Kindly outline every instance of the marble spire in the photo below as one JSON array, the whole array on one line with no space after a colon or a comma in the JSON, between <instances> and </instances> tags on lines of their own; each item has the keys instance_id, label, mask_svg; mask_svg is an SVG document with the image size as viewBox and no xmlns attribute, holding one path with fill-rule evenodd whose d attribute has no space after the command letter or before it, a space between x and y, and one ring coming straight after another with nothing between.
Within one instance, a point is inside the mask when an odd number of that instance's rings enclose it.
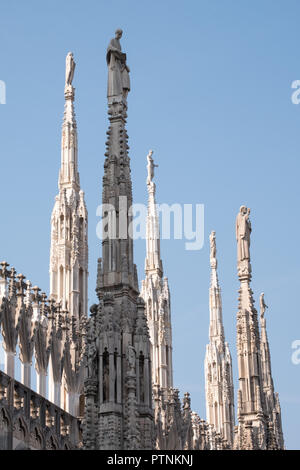
<instances>
[{"instance_id":1,"label":"marble spire","mask_svg":"<svg viewBox=\"0 0 300 470\"><path fill-rule=\"evenodd\" d=\"M239 379L238 402L238 425L235 446L240 449L267 449L267 435L264 397L262 383L260 348L260 336L257 315L257 311L254 306L253 292L250 285L251 279L250 244L251 227L250 218L250 209L242 205L236 219L237 261L238 276L240 281L239 298L239 303L237 317L237 348Z\"/></svg>"},{"instance_id":2,"label":"marble spire","mask_svg":"<svg viewBox=\"0 0 300 470\"><path fill-rule=\"evenodd\" d=\"M228 343L225 340L222 313L222 307L221 290L219 284L217 270L216 243L215 231L210 233L210 255L211 277L209 296L210 319L209 332L209 343L206 348L205 365L205 374L206 406L207 421L209 425L213 425L215 431L220 434L225 446L231 447L233 442L234 418L234 391L231 356Z\"/></svg>"},{"instance_id":3,"label":"marble spire","mask_svg":"<svg viewBox=\"0 0 300 470\"><path fill-rule=\"evenodd\" d=\"M61 309L67 312L69 324L73 324L76 331L80 331L82 322L87 316L87 308L88 296L87 292L88 280L88 216L83 192L80 188L80 183L78 167L77 127L74 109L75 89L72 84L75 67L73 55L70 51L66 57L66 70L64 94L65 100L61 146L61 165L59 173L58 187L59 191L56 197L51 219L50 279L50 298L61 304ZM70 411L74 409L74 402L79 400L78 391L72 390L65 383L67 391L65 403L61 403L59 378L55 369L55 353L50 360L50 399ZM79 358L80 347L74 346L73 360L76 362Z\"/></svg>"},{"instance_id":4,"label":"marble spire","mask_svg":"<svg viewBox=\"0 0 300 470\"><path fill-rule=\"evenodd\" d=\"M265 397L266 410L268 415L269 437L273 439L270 443L270 447L273 446L274 450L284 448L284 442L282 429L281 410L278 393L275 393L271 367L271 357L269 343L267 334L265 313L267 306L264 300L264 292L260 296L260 318L261 334L260 347L261 355L262 373L263 389Z\"/></svg>"},{"instance_id":5,"label":"marble spire","mask_svg":"<svg viewBox=\"0 0 300 470\"><path fill-rule=\"evenodd\" d=\"M102 258L98 260L97 292L99 304L91 307L92 314L87 339L88 376L85 382L85 418L83 428L84 449L118 450L123 449L152 449L154 445L154 417L152 407L152 392L150 342L144 302L139 295L137 272L133 259L133 240L130 228L131 224L132 188L128 140L126 128L127 110L127 96L130 89L129 72L126 55L122 52L120 41L123 31L118 29L107 47L108 85L107 92L109 124L105 155L102 200L103 217L102 250Z\"/></svg>"},{"instance_id":6,"label":"marble spire","mask_svg":"<svg viewBox=\"0 0 300 470\"><path fill-rule=\"evenodd\" d=\"M51 244L50 267L50 294L52 298L61 303L63 309L67 309L71 317L78 319L83 316L87 316L87 293L88 271L88 247L87 232L88 216L83 193L80 189L80 184L78 168L77 129L74 108L75 90L72 84L75 67L73 54L69 52L66 58L65 105L62 129L61 154L61 165L58 184L59 192L56 198L51 220Z\"/></svg>"},{"instance_id":7,"label":"marble spire","mask_svg":"<svg viewBox=\"0 0 300 470\"><path fill-rule=\"evenodd\" d=\"M146 228L146 248L145 271L145 280L142 281L142 286L141 295L145 301L147 318L150 333L152 365L152 380L153 384L158 385L162 393L167 397L167 389L173 386L172 343L171 311L170 308L170 295L168 283L168 279L163 276L163 267L160 254L160 237L159 220L155 198L156 186L153 181L155 164L152 157L153 152L149 151L147 158L147 166L148 174L147 179L148 201L148 208Z\"/></svg>"}]
</instances>

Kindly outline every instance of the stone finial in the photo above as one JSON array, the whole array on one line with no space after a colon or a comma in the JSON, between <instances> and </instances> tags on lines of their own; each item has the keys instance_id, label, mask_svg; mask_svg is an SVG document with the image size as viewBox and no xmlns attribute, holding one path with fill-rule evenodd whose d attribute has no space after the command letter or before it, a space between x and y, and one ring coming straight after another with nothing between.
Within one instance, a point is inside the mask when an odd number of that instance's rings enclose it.
<instances>
[{"instance_id":1,"label":"stone finial","mask_svg":"<svg viewBox=\"0 0 300 470\"><path fill-rule=\"evenodd\" d=\"M13 297L16 292L16 281L15 279L16 275L16 271L14 267L12 267L10 271L9 276L10 280L9 281L9 297Z\"/></svg>"},{"instance_id":2,"label":"stone finial","mask_svg":"<svg viewBox=\"0 0 300 470\"><path fill-rule=\"evenodd\" d=\"M30 304L31 304L32 300L31 288L32 286L31 282L28 279L26 282L26 286L25 303L28 308Z\"/></svg>"},{"instance_id":3,"label":"stone finial","mask_svg":"<svg viewBox=\"0 0 300 470\"><path fill-rule=\"evenodd\" d=\"M238 214L236 218L236 229L237 251L237 260L239 272L239 275L250 275L251 270L250 261L250 237L252 229L250 219L250 208L248 208L244 205L242 205Z\"/></svg>"},{"instance_id":4,"label":"stone finial","mask_svg":"<svg viewBox=\"0 0 300 470\"><path fill-rule=\"evenodd\" d=\"M111 39L107 49L106 59L108 67L108 79L107 96L109 100L113 99L115 102L126 101L128 93L130 90L130 80L129 75L130 69L126 62L126 54L123 53L121 49L120 39L121 39L123 32L121 29L117 29L115 33L115 38Z\"/></svg>"},{"instance_id":5,"label":"stone finial","mask_svg":"<svg viewBox=\"0 0 300 470\"><path fill-rule=\"evenodd\" d=\"M38 302L37 303L40 301L40 297L41 299L39 292L42 290L37 286L35 286L32 288L33 292L33 298L34 302Z\"/></svg>"}]
</instances>

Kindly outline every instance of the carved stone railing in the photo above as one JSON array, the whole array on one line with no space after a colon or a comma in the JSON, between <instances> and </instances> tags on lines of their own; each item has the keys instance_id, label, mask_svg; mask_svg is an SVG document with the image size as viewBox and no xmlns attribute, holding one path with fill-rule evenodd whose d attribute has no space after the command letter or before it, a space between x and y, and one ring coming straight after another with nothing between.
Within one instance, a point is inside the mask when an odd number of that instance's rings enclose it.
<instances>
[{"instance_id":1,"label":"carved stone railing","mask_svg":"<svg viewBox=\"0 0 300 470\"><path fill-rule=\"evenodd\" d=\"M0 372L0 449L15 450L29 449L42 450L66 450L79 448L81 440L80 420L72 416L43 397L1 371Z\"/></svg>"}]
</instances>

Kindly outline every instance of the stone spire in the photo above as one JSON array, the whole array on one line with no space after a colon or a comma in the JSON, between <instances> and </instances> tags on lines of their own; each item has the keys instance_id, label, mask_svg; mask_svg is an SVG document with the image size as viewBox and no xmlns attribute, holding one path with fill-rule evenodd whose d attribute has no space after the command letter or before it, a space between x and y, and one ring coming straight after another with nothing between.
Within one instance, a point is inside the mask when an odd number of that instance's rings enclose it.
<instances>
[{"instance_id":1,"label":"stone spire","mask_svg":"<svg viewBox=\"0 0 300 470\"><path fill-rule=\"evenodd\" d=\"M284 448L284 442L282 428L280 404L278 394L275 393L271 368L271 358L269 344L267 334L265 313L267 306L264 300L264 292L260 296L260 314L261 336L260 346L262 370L263 392L264 390L266 408L268 416L269 437L270 445L272 441L274 450Z\"/></svg>"},{"instance_id":2,"label":"stone spire","mask_svg":"<svg viewBox=\"0 0 300 470\"><path fill-rule=\"evenodd\" d=\"M126 125L127 111L127 95L130 89L129 68L126 62L126 55L121 50L120 39L123 31L117 29L115 38L110 41L107 51L108 79L108 112L110 124L108 129L104 167L102 202L103 216L102 259L98 259L97 293L100 303L91 308L93 325L89 330L87 341L88 376L85 382L85 418L83 427L84 447L88 449L118 450L123 449L152 449L154 445L154 419L152 407L152 393L150 343L143 299L139 295L136 268L133 261L133 240L130 232L132 196L132 188L128 150Z\"/></svg>"},{"instance_id":3,"label":"stone spire","mask_svg":"<svg viewBox=\"0 0 300 470\"><path fill-rule=\"evenodd\" d=\"M225 446L232 447L233 440L234 418L234 390L232 370L232 361L228 343L225 342L224 330L222 316L222 307L221 290L219 286L217 271L216 244L215 231L210 233L210 258L211 272L210 295L209 303L210 309L209 343L206 348L205 367L206 399L206 407L207 421L209 425L213 425L215 431L221 435L226 442Z\"/></svg>"},{"instance_id":4,"label":"stone spire","mask_svg":"<svg viewBox=\"0 0 300 470\"><path fill-rule=\"evenodd\" d=\"M75 331L80 332L81 324L87 316L87 308L88 296L87 292L88 278L88 240L87 236L88 222L88 216L83 193L80 189L78 166L77 129L74 108L75 89L72 85L75 67L73 54L69 52L66 57L66 73L64 94L65 100L64 115L62 129L61 154L61 165L58 184L59 193L56 197L51 219L50 281L50 298L60 304L62 310L67 312L68 322L73 325ZM53 353L50 362L50 378L49 383L50 397L56 404L60 405L60 386L56 366L55 354ZM67 389L67 399L61 405L70 411L76 409L71 402L77 401L78 390L71 390L67 385L68 380L65 385ZM72 357L75 362L79 360L81 345L73 345Z\"/></svg>"},{"instance_id":5,"label":"stone spire","mask_svg":"<svg viewBox=\"0 0 300 470\"><path fill-rule=\"evenodd\" d=\"M134 297L138 292L136 268L133 261L133 241L128 230L133 219L129 209L132 205L132 188L128 140L128 136L126 128L127 110L127 94L130 89L129 78L129 69L126 63L126 54L122 53L118 35L116 31L116 38L112 39L107 50L108 78L108 113L110 122L107 134L103 181L102 204L103 211L102 260L99 260L98 279L97 289L100 296L111 290L113 286L121 286L125 281Z\"/></svg>"},{"instance_id":6,"label":"stone spire","mask_svg":"<svg viewBox=\"0 0 300 470\"><path fill-rule=\"evenodd\" d=\"M239 298L239 303L237 317L237 345L239 380L238 403L238 423L235 447L239 449L268 449L267 434L267 416L263 388L260 345L260 336L257 315L257 311L254 306L253 293L250 286L251 278L250 245L251 224L249 219L250 211L247 207L241 206L236 222L237 256L237 262L238 276L240 281Z\"/></svg>"},{"instance_id":7,"label":"stone spire","mask_svg":"<svg viewBox=\"0 0 300 470\"><path fill-rule=\"evenodd\" d=\"M147 157L148 163L147 167L148 171L147 183L148 197L148 209L146 231L146 242L145 279L142 283L142 289L141 294L145 302L146 307L147 319L150 332L152 365L152 382L160 387L162 393L167 397L167 389L173 386L172 343L171 313L170 308L170 295L168 283L168 279L163 276L163 268L160 256L160 238L159 221L157 210L155 197L156 187L153 181L155 165L152 158L153 151L150 151Z\"/></svg>"},{"instance_id":8,"label":"stone spire","mask_svg":"<svg viewBox=\"0 0 300 470\"><path fill-rule=\"evenodd\" d=\"M78 319L83 316L87 316L87 292L88 270L88 252L87 229L88 217L83 193L80 189L80 185L78 169L77 130L74 109L75 90L72 84L75 66L72 52L67 54L66 61L65 106L62 130L61 157L61 165L58 184L59 192L56 198L51 220L51 243L50 266L50 296L58 302L61 302L63 308L68 310L71 317Z\"/></svg>"}]
</instances>

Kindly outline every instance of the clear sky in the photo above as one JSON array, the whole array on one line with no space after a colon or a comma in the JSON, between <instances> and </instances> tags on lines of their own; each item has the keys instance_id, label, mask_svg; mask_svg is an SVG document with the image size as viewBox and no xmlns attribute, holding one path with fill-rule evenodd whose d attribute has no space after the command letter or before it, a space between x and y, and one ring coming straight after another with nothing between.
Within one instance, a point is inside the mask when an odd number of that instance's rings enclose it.
<instances>
[{"instance_id":1,"label":"clear sky","mask_svg":"<svg viewBox=\"0 0 300 470\"><path fill-rule=\"evenodd\" d=\"M256 301L263 290L269 308L266 313L275 387L280 395L285 442L288 448L300 448L299 430L300 416L300 366L292 363L292 341L300 339L299 304L299 195L300 107L291 103L291 83L300 78L300 3L296 0L254 0L250 2L233 0L145 0L75 1L2 0L0 14L0 80L5 81L7 89L6 104L0 106L0 153L1 163L0 201L1 207L0 256L48 293L49 287L50 216L57 191L64 96L65 55L72 50L77 64L74 81L79 142L79 164L82 188L85 192L89 215L89 304L95 303L96 261L102 251L96 235L96 207L101 202L103 167L107 125L106 88L107 72L105 58L106 48L117 27L123 28L122 48L126 51L131 73L132 90L129 95L128 130L135 202L146 202L146 153L153 147L158 165L156 176L158 202L205 204L205 245L201 251L186 251L183 240L163 241L161 245L165 274L169 279L172 301L174 363L174 380L181 392L191 391L193 409L205 418L203 361L208 338L209 232L216 229L220 282L222 287L225 334L231 346L235 379L237 375L235 340L238 282L236 272L235 218L241 204L251 207L253 288ZM145 242L139 240L134 246L140 281L144 274Z\"/></svg>"}]
</instances>

